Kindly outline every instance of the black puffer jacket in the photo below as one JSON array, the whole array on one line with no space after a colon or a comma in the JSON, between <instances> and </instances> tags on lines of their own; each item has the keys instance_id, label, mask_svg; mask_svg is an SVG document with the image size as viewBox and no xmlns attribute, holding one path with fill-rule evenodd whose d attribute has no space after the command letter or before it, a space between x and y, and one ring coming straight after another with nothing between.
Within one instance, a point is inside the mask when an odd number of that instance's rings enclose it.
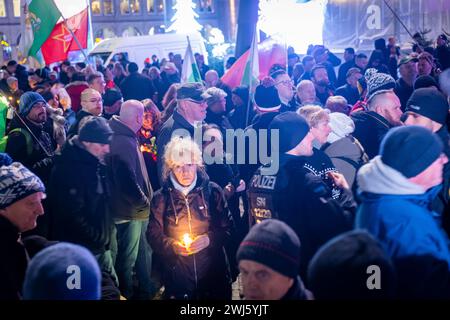
<instances>
[{"instance_id":1,"label":"black puffer jacket","mask_svg":"<svg viewBox=\"0 0 450 320\"><path fill-rule=\"evenodd\" d=\"M196 187L186 196L174 188L170 180L165 182L164 187L157 192L152 200L151 211L147 233L147 238L153 250L160 258L164 267L163 272L163 281L167 298L186 299L230 299L231 289L228 267L225 256L224 246L229 239L232 231L232 221L221 188L209 181L208 177L202 171L198 171ZM185 257L176 254L175 250L176 242L180 241L183 235L189 232L189 216L193 239L197 235L207 234L210 240L210 245L198 253ZM197 272L197 284L195 274Z\"/></svg>"},{"instance_id":2,"label":"black puffer jacket","mask_svg":"<svg viewBox=\"0 0 450 320\"><path fill-rule=\"evenodd\" d=\"M100 164L97 158L81 147L75 136L64 145L61 155L56 157L48 190L50 205L51 226L50 233L53 240L72 242L84 246L96 254L100 254L109 248L113 224L109 209L108 194L106 187L106 167Z\"/></svg>"}]
</instances>

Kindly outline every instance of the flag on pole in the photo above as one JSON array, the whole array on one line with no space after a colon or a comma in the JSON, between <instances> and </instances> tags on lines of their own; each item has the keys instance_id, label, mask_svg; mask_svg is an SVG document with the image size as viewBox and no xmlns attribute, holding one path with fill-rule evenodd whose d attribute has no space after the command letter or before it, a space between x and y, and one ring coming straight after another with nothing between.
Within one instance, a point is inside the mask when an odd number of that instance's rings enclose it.
<instances>
[{"instance_id":1,"label":"flag on pole","mask_svg":"<svg viewBox=\"0 0 450 320\"><path fill-rule=\"evenodd\" d=\"M254 88L255 89L259 82L259 62L258 43L256 23L253 34L253 38L243 74L240 84L242 86L248 86L250 93L254 92Z\"/></svg>"},{"instance_id":2,"label":"flag on pole","mask_svg":"<svg viewBox=\"0 0 450 320\"><path fill-rule=\"evenodd\" d=\"M58 23L55 27L47 40L42 46L41 50L46 64L62 61L66 60L70 51L78 51L81 49L86 49L88 45L88 31L89 27L88 16L88 8L85 8L83 11L67 19L66 23L63 21ZM77 38L82 48L79 48L70 31L69 28Z\"/></svg>"},{"instance_id":3,"label":"flag on pole","mask_svg":"<svg viewBox=\"0 0 450 320\"><path fill-rule=\"evenodd\" d=\"M199 69L195 59L194 58L192 51L191 45L190 44L189 37L187 37L187 46L182 67L181 79L181 83L203 82L202 81Z\"/></svg>"},{"instance_id":4,"label":"flag on pole","mask_svg":"<svg viewBox=\"0 0 450 320\"><path fill-rule=\"evenodd\" d=\"M286 66L287 62L287 51L285 45L278 42L275 39L269 38L260 43L258 46L254 45L254 50L258 49L258 64L259 74L258 79L260 80L269 75L270 68L276 64L283 66ZM231 88L235 88L245 82L244 77L244 72L246 68L250 53L250 49L244 53L223 76L221 80ZM256 65L255 60L252 64ZM254 54L255 58L256 54Z\"/></svg>"},{"instance_id":5,"label":"flag on pole","mask_svg":"<svg viewBox=\"0 0 450 320\"><path fill-rule=\"evenodd\" d=\"M40 51L41 47L50 35L61 15L53 0L22 0L22 12L23 16L22 21L22 34L19 46L22 56L25 57L31 56L37 59L42 65L43 63L42 55Z\"/></svg>"}]
</instances>

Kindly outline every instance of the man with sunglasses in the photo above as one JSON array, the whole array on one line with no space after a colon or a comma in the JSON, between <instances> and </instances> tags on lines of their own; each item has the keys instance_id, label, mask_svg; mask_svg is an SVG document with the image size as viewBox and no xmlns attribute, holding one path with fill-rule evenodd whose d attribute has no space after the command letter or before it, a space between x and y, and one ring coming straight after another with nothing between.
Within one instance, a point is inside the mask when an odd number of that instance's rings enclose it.
<instances>
[{"instance_id":1,"label":"man with sunglasses","mask_svg":"<svg viewBox=\"0 0 450 320\"><path fill-rule=\"evenodd\" d=\"M271 74L272 79L274 79L275 83L275 88L277 89L278 93L281 103L281 112L290 111L297 111L298 106L294 98L295 90L294 83L285 70L278 70Z\"/></svg>"},{"instance_id":2,"label":"man with sunglasses","mask_svg":"<svg viewBox=\"0 0 450 320\"><path fill-rule=\"evenodd\" d=\"M201 126L206 116L207 106L206 99L211 96L205 92L205 87L200 83L184 83L177 90L177 105L173 114L163 125L161 129L156 143L157 143L159 156L157 160L158 177L162 183L162 173L163 155L165 147L171 139L173 135L194 137L194 130L196 126Z\"/></svg>"}]
</instances>

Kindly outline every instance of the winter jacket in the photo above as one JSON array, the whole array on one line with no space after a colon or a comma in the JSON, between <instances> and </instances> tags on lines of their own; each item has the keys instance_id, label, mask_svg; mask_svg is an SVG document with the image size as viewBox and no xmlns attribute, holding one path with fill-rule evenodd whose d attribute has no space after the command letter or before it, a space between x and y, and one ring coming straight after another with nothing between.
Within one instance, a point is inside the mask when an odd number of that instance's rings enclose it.
<instances>
[{"instance_id":1,"label":"winter jacket","mask_svg":"<svg viewBox=\"0 0 450 320\"><path fill-rule=\"evenodd\" d=\"M294 282L292 286L288 291L280 300L287 300L285 301L294 300L313 300L313 295L310 291L305 288L303 282L299 276L297 276L294 280Z\"/></svg>"},{"instance_id":2,"label":"winter jacket","mask_svg":"<svg viewBox=\"0 0 450 320\"><path fill-rule=\"evenodd\" d=\"M429 209L431 202L439 188L426 191L420 186L412 183L397 171L385 165L379 156L361 168L358 174L358 183L362 192L361 197L363 201L357 212L356 227L366 229L381 242L392 259L397 270L398 280L398 292L400 298L450 298L450 253L448 247L448 239L439 227L437 221L433 218L437 215Z\"/></svg>"},{"instance_id":3,"label":"winter jacket","mask_svg":"<svg viewBox=\"0 0 450 320\"><path fill-rule=\"evenodd\" d=\"M93 116L92 114L81 109L81 110L76 113L75 121L71 127L70 127L68 132L67 134L67 138L69 139L76 135L78 135L80 121L84 118L88 116Z\"/></svg>"},{"instance_id":4,"label":"winter jacket","mask_svg":"<svg viewBox=\"0 0 450 320\"><path fill-rule=\"evenodd\" d=\"M5 152L9 154L14 161L20 162L41 178L45 185L47 185L53 163L52 159L54 152L49 134L45 132L42 125L32 123L27 118L23 117L21 119L25 122L23 123L16 115L12 120L10 124L7 143ZM31 130L31 134L27 128L27 127ZM15 130L20 128L20 131Z\"/></svg>"},{"instance_id":5,"label":"winter jacket","mask_svg":"<svg viewBox=\"0 0 450 320\"><path fill-rule=\"evenodd\" d=\"M435 56L439 63L442 71L447 70L445 69L450 68L450 48L446 45L444 46L438 46L435 51Z\"/></svg>"},{"instance_id":6,"label":"winter jacket","mask_svg":"<svg viewBox=\"0 0 450 320\"><path fill-rule=\"evenodd\" d=\"M157 136L156 144L162 156L158 157L157 162L157 167L159 180L161 185L163 182L162 174L163 166L163 156L166 146L170 141L172 137L173 132L179 129L185 130L189 135L192 139L194 136L194 126L191 124L177 112L177 109L175 109L172 116L164 123L160 130L158 137Z\"/></svg>"},{"instance_id":7,"label":"winter jacket","mask_svg":"<svg viewBox=\"0 0 450 320\"><path fill-rule=\"evenodd\" d=\"M149 207L153 192L148 176L143 157L139 147L137 136L133 131L119 120L119 117L114 116L109 122L110 126L114 133L113 134L110 146L110 153L107 159L111 189L111 204L113 217L118 220L144 220L148 218L149 214Z\"/></svg>"},{"instance_id":8,"label":"winter jacket","mask_svg":"<svg viewBox=\"0 0 450 320\"><path fill-rule=\"evenodd\" d=\"M328 143L322 146L321 150L330 158L337 171L343 174L351 189L356 178L357 170L369 160L361 145L352 135L339 139L331 144Z\"/></svg>"},{"instance_id":9,"label":"winter jacket","mask_svg":"<svg viewBox=\"0 0 450 320\"><path fill-rule=\"evenodd\" d=\"M0 215L0 255L2 258L0 261L0 300L17 300L21 299L22 287L29 258L24 246L20 240L20 234L18 229L8 220L4 217Z\"/></svg>"},{"instance_id":10,"label":"winter jacket","mask_svg":"<svg viewBox=\"0 0 450 320\"><path fill-rule=\"evenodd\" d=\"M81 108L81 94L85 89L89 88L89 86L87 82L83 81L76 81L69 83L65 88L71 99L72 107L73 112L77 112L82 109Z\"/></svg>"},{"instance_id":11,"label":"winter jacket","mask_svg":"<svg viewBox=\"0 0 450 320\"><path fill-rule=\"evenodd\" d=\"M386 119L377 113L372 111L368 111L366 112L363 111L359 112L351 113L351 117L355 124L355 130L352 135L360 142L368 156L370 160L371 159L378 155L381 142L384 137L388 131L392 126Z\"/></svg>"},{"instance_id":12,"label":"winter jacket","mask_svg":"<svg viewBox=\"0 0 450 320\"><path fill-rule=\"evenodd\" d=\"M50 205L50 229L51 239L75 243L86 247L95 255L103 253L109 249L113 224L110 213L106 179L106 167L98 162L100 161L84 148L76 136L65 144L60 155L55 158L55 163L52 173L48 190Z\"/></svg>"},{"instance_id":13,"label":"winter jacket","mask_svg":"<svg viewBox=\"0 0 450 320\"><path fill-rule=\"evenodd\" d=\"M147 233L147 238L151 247L160 258L163 264L163 281L167 298L173 297L177 299L230 299L231 287L228 268L223 247L229 239L232 231L232 221L221 189L215 184L210 182L206 174L199 170L197 174L197 182L194 189L186 196L174 188L170 180L166 180L162 189L156 192L152 201L150 218ZM182 236L187 233L191 235L191 239L200 235L207 234L210 240L210 245L198 253L187 256L178 255L175 250L176 242L180 241Z\"/></svg>"},{"instance_id":14,"label":"winter jacket","mask_svg":"<svg viewBox=\"0 0 450 320\"><path fill-rule=\"evenodd\" d=\"M155 91L151 80L146 76L135 72L126 77L120 84L120 89L123 95L124 101L132 99L141 100L148 99L146 98L152 99Z\"/></svg>"},{"instance_id":15,"label":"winter jacket","mask_svg":"<svg viewBox=\"0 0 450 320\"><path fill-rule=\"evenodd\" d=\"M413 86L409 86L404 80L403 78L399 78L396 82L396 86L394 90L395 93L398 97L401 103L401 107L402 111L405 111L406 105L414 90Z\"/></svg>"},{"instance_id":16,"label":"winter jacket","mask_svg":"<svg viewBox=\"0 0 450 320\"><path fill-rule=\"evenodd\" d=\"M360 96L359 92L357 88L352 88L349 84L345 84L337 89L335 93L336 96L342 96L347 100L348 104L353 105L360 100Z\"/></svg>"},{"instance_id":17,"label":"winter jacket","mask_svg":"<svg viewBox=\"0 0 450 320\"><path fill-rule=\"evenodd\" d=\"M302 246L300 254L300 276L305 280L307 266L310 260L318 249L326 242L335 236L351 229L353 223L354 205L350 190L346 190L347 201L341 205L330 197L331 191L319 176L315 175L305 168L305 158L284 154L280 158L280 167L276 175L267 175L263 173L264 166L257 170L248 186L249 210L251 224L270 218L280 219L289 225L299 237Z\"/></svg>"}]
</instances>

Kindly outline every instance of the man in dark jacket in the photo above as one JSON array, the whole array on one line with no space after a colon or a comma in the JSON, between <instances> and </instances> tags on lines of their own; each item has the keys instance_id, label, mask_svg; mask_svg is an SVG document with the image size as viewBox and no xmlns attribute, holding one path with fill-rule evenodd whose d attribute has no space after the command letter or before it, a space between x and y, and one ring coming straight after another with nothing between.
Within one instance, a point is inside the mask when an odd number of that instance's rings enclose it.
<instances>
[{"instance_id":1,"label":"man in dark jacket","mask_svg":"<svg viewBox=\"0 0 450 320\"><path fill-rule=\"evenodd\" d=\"M115 279L116 278L110 248L111 237L113 228L113 223L109 207L106 180L106 168L104 164L104 159L110 148L109 143L113 132L104 118L91 116L86 118L85 122L81 127L79 135L75 136L66 143L60 155L56 157L55 163L50 181L49 190L50 211L51 215L51 237L56 240L79 244L89 249L98 261L102 271L107 273Z\"/></svg>"},{"instance_id":2,"label":"man in dark jacket","mask_svg":"<svg viewBox=\"0 0 450 320\"><path fill-rule=\"evenodd\" d=\"M355 124L355 130L353 135L362 145L369 158L375 157L378 153L381 141L388 130L397 125L401 125L400 118L402 114L400 100L392 90L395 85L395 80L389 75L381 73L375 73L368 81L368 107L369 111L362 111L354 113L351 116Z\"/></svg>"},{"instance_id":3,"label":"man in dark jacket","mask_svg":"<svg viewBox=\"0 0 450 320\"><path fill-rule=\"evenodd\" d=\"M439 35L436 42L437 42L437 46L435 52L435 56L439 63L442 71L443 71L450 67L450 49L448 45L448 40L446 35L444 34L440 34L442 35Z\"/></svg>"},{"instance_id":4,"label":"man in dark jacket","mask_svg":"<svg viewBox=\"0 0 450 320\"><path fill-rule=\"evenodd\" d=\"M281 221L273 219L269 219L255 225L241 243L237 253L237 258L239 262L244 295L246 300L312 300L312 294L306 290L298 273L300 262L300 241L298 237L295 233L288 225ZM257 276L260 274L267 274L270 276L264 277Z\"/></svg>"},{"instance_id":5,"label":"man in dark jacket","mask_svg":"<svg viewBox=\"0 0 450 320\"><path fill-rule=\"evenodd\" d=\"M414 90L414 83L416 79L418 74L417 65L417 59L413 57L405 57L399 61L398 66L400 77L396 83L396 87L394 90L396 94L399 98L402 106L402 110L405 110L407 102Z\"/></svg>"},{"instance_id":6,"label":"man in dark jacket","mask_svg":"<svg viewBox=\"0 0 450 320\"><path fill-rule=\"evenodd\" d=\"M41 180L26 168L19 163L14 163L8 166L0 166L0 255L2 258L0 261L0 300L17 300L22 298L22 287L28 262L28 255L25 247L21 240L21 233L35 228L37 217L43 215L44 211L41 202L44 197L45 188Z\"/></svg>"},{"instance_id":7,"label":"man in dark jacket","mask_svg":"<svg viewBox=\"0 0 450 320\"><path fill-rule=\"evenodd\" d=\"M7 143L5 152L9 154L14 161L20 162L40 177L44 184L47 184L50 174L54 152L50 136L44 130L44 125L47 119L46 106L46 102L40 94L33 92L27 92L20 98L19 111L15 115L10 124Z\"/></svg>"},{"instance_id":8,"label":"man in dark jacket","mask_svg":"<svg viewBox=\"0 0 450 320\"><path fill-rule=\"evenodd\" d=\"M132 273L137 258L142 224L148 220L150 203L153 193L146 168L144 159L139 147L136 133L142 126L144 107L141 102L134 100L128 100L122 104L119 117L113 116L109 123L113 132L110 155L107 159L108 169L110 173L111 201L111 207L117 230L117 241L113 241L112 248L113 256L117 258L115 266L118 275L121 292L127 298L131 298L133 291L133 282Z\"/></svg>"},{"instance_id":9,"label":"man in dark jacket","mask_svg":"<svg viewBox=\"0 0 450 320\"><path fill-rule=\"evenodd\" d=\"M180 86L177 90L177 106L173 114L164 124L161 129L157 140L157 144L160 156L158 157L157 162L158 176L161 184L163 182L162 175L162 171L163 157L166 145L171 139L173 134L180 135L184 134L194 138L194 130L196 125L201 125L206 116L207 105L206 100L209 96L209 95L205 93L205 89L203 85L199 83L187 83Z\"/></svg>"},{"instance_id":10,"label":"man in dark jacket","mask_svg":"<svg viewBox=\"0 0 450 320\"><path fill-rule=\"evenodd\" d=\"M292 112L286 112L275 117L271 123L270 130L279 130L278 148L280 155L278 171L274 173L266 166L262 166L257 170L249 184L248 192L250 221L254 224L270 218L282 220L294 230L302 243L300 255L300 276L305 278L308 263L320 246L333 237L352 228L354 206L352 196L343 176L331 174L331 178L336 186L341 188L346 201L342 195L339 203L330 197L331 191L321 178L314 175L304 168L307 157L313 154L312 144L314 137L305 119L296 113ZM345 206L349 210L344 210L344 201Z\"/></svg>"},{"instance_id":11,"label":"man in dark jacket","mask_svg":"<svg viewBox=\"0 0 450 320\"><path fill-rule=\"evenodd\" d=\"M366 229L381 243L393 262L398 274L398 299L450 299L450 254L448 246L449 240L436 221L437 213L431 210L431 202L436 195L442 182L443 168L448 159L443 152L443 145L439 138L428 129L417 126L404 126L390 130L383 140L380 149L381 154L359 169L358 181L361 192L362 203L358 210L356 221L356 228Z\"/></svg>"},{"instance_id":12,"label":"man in dark jacket","mask_svg":"<svg viewBox=\"0 0 450 320\"><path fill-rule=\"evenodd\" d=\"M143 100L148 98L152 100L155 90L151 80L146 76L138 73L138 65L132 62L128 66L129 75L120 83L120 89L123 95L125 101L130 99Z\"/></svg>"},{"instance_id":13,"label":"man in dark jacket","mask_svg":"<svg viewBox=\"0 0 450 320\"><path fill-rule=\"evenodd\" d=\"M449 107L445 96L436 89L432 88L422 88L414 91L407 104L405 113L402 117L402 121L407 125L416 125L424 127L435 133L441 140L444 147L443 151L447 157L450 157L449 134L446 122L448 115L448 111ZM448 205L449 199L450 173L450 163L446 163L444 167L443 178L443 186L439 194L433 202L433 210L442 216L442 222L445 231L450 235L450 213L445 210Z\"/></svg>"},{"instance_id":14,"label":"man in dark jacket","mask_svg":"<svg viewBox=\"0 0 450 320\"><path fill-rule=\"evenodd\" d=\"M354 49L350 47L345 49L343 57L345 61L339 68L338 75L338 79L336 85L338 87L345 85L348 71L352 68L356 68L355 61L355 53Z\"/></svg>"},{"instance_id":15,"label":"man in dark jacket","mask_svg":"<svg viewBox=\"0 0 450 320\"><path fill-rule=\"evenodd\" d=\"M336 91L336 96L343 96L352 107L360 98L360 95L358 89L358 80L363 76L358 68L352 68L348 70L346 77L346 84L340 87Z\"/></svg>"}]
</instances>

